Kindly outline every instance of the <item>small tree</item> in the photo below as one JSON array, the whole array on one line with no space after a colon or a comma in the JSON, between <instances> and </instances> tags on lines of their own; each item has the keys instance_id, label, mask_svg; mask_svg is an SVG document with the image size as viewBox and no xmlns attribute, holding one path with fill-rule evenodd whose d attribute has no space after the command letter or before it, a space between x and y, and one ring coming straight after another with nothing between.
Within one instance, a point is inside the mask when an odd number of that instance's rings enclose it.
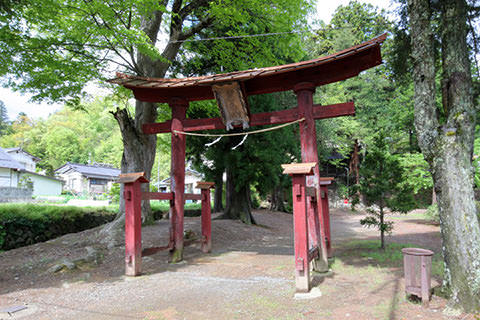
<instances>
[{"instance_id":1,"label":"small tree","mask_svg":"<svg viewBox=\"0 0 480 320\"><path fill-rule=\"evenodd\" d=\"M366 227L375 227L379 229L381 237L381 248L384 249L384 235L391 232L393 228L393 221L385 221L386 210L391 213L396 212L405 213L414 208L414 204L413 191L408 184L403 183L403 169L397 156L390 153L383 133L380 133L375 137L373 146L369 149L361 166L360 171L361 178L359 184L355 185L354 189L355 195L352 204L354 206L359 203L358 192L362 195L367 206L368 216L359 222Z\"/></svg>"}]
</instances>

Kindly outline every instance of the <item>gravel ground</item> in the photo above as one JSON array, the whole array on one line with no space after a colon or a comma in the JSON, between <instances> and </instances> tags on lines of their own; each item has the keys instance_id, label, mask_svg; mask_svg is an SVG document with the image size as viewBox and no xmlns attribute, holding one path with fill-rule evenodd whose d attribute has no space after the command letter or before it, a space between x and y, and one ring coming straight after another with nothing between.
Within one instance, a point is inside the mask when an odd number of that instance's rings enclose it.
<instances>
[{"instance_id":1,"label":"gravel ground","mask_svg":"<svg viewBox=\"0 0 480 320\"><path fill-rule=\"evenodd\" d=\"M0 319L385 319L474 319L472 315L444 315L445 300L435 296L428 309L404 300L402 271L347 259L338 262L334 273L327 277L314 276L313 283L322 295L314 299L294 300L294 272L292 215L277 212L257 211L254 216L260 226L248 226L236 221L214 220L212 224L213 246L211 254L203 254L196 243L185 249L185 262L178 264L167 264L168 252L162 251L144 258L142 277L124 277L124 247L104 248L98 245L97 230L90 230L34 245L0 253L0 309L24 304L28 308L12 314L0 313ZM438 251L441 245L438 227L416 220L403 219L396 221L394 233L386 241L411 243ZM331 211L333 243L335 249L342 250L342 243L352 239L377 239L377 231L362 228L358 222L363 216L337 209ZM144 247L167 245L168 237L168 221L161 220L142 229ZM53 274L51 268L66 260L70 261L88 254L86 247L94 248L98 259L85 261L72 270L64 269ZM200 235L200 218L185 218L185 228Z\"/></svg>"}]
</instances>

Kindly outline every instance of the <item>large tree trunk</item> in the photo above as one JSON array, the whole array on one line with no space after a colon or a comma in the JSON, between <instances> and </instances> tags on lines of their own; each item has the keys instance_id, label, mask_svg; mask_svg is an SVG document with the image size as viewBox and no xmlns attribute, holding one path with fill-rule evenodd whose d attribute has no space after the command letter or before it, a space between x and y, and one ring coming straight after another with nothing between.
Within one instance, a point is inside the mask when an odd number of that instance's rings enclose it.
<instances>
[{"instance_id":1,"label":"large tree trunk","mask_svg":"<svg viewBox=\"0 0 480 320\"><path fill-rule=\"evenodd\" d=\"M156 145L157 139L156 135L144 135L142 129L142 125L148 123L157 122L157 104L144 102L137 100L135 106L135 114L133 119L126 108L122 109L118 108L115 112L112 112L120 127L124 149L121 164L121 173L138 172L144 172L147 179L150 179L152 168L156 153ZM138 51L136 67L138 75L150 77L164 77L169 66L169 62L174 59L180 47L180 43L169 43L162 54L164 59L158 59L154 60ZM123 193L123 184L120 191L120 210L115 220L104 227L100 233L100 238L110 246L120 243L125 217ZM142 21L142 29L154 45L157 41L157 37L164 12L158 11L144 17ZM142 201L142 222L151 221L153 217L149 201ZM170 39L177 39L181 30L173 27L174 23L173 21ZM149 184L142 184L142 191L149 191Z\"/></svg>"},{"instance_id":2,"label":"large tree trunk","mask_svg":"<svg viewBox=\"0 0 480 320\"><path fill-rule=\"evenodd\" d=\"M239 145L243 138L241 135L237 137L227 137L229 143L225 143L225 160L226 182L226 207L223 215L219 219L238 219L247 224L256 224L251 212L250 186L248 181L242 176L242 170L246 170L242 166L242 161L249 161L240 155L245 151L244 145ZM239 129L236 129L232 132L239 132ZM236 146L238 147L234 150L231 149Z\"/></svg>"},{"instance_id":3,"label":"large tree trunk","mask_svg":"<svg viewBox=\"0 0 480 320\"><path fill-rule=\"evenodd\" d=\"M270 209L271 211L275 211L286 212L285 204L284 203L285 199L284 194L284 190L281 185L281 183L273 188L271 196L271 204Z\"/></svg>"},{"instance_id":4,"label":"large tree trunk","mask_svg":"<svg viewBox=\"0 0 480 320\"><path fill-rule=\"evenodd\" d=\"M411 28L414 64L415 100L415 124L421 149L432 170L439 211L443 244L443 253L445 264L445 274L444 283L451 291L450 304L454 307L460 307L466 311L480 310L480 228L473 195L473 179L472 156L475 121L475 109L473 104L470 68L466 38L467 34L466 23L466 4L464 0L446 0L442 2L442 27L443 93L444 108L447 120L443 125L439 124L438 112L435 103L435 79L433 37L430 24L431 14L429 0L408 0Z\"/></svg>"},{"instance_id":5,"label":"large tree trunk","mask_svg":"<svg viewBox=\"0 0 480 320\"><path fill-rule=\"evenodd\" d=\"M215 179L215 188L214 201L214 205L213 212L221 212L224 210L223 205L223 172L218 174L217 175Z\"/></svg>"},{"instance_id":6,"label":"large tree trunk","mask_svg":"<svg viewBox=\"0 0 480 320\"><path fill-rule=\"evenodd\" d=\"M157 115L157 110L154 104L136 101L136 113L134 119L130 116L127 109L117 109L113 114L119 125L121 131L124 147L124 151L122 156L121 169L121 173L136 172L145 172L146 179L150 179L152 167L154 163L157 137L156 135L144 135L141 129L143 123L148 123L155 122ZM120 209L115 220L104 227L101 231L102 238L104 242L111 246L121 241L119 234L123 231L125 216L123 193L123 185L121 185L120 196ZM142 201L142 222L153 220L153 215L151 210L149 201ZM142 184L142 191L149 191L149 184Z\"/></svg>"},{"instance_id":7,"label":"large tree trunk","mask_svg":"<svg viewBox=\"0 0 480 320\"><path fill-rule=\"evenodd\" d=\"M226 169L227 178L226 185L226 208L224 213L220 218L233 219L239 219L243 222L247 224L256 224L256 223L251 213L250 200L250 192L248 184L241 184L240 187L236 186L236 175L238 175L235 164L233 163L228 163Z\"/></svg>"}]
</instances>

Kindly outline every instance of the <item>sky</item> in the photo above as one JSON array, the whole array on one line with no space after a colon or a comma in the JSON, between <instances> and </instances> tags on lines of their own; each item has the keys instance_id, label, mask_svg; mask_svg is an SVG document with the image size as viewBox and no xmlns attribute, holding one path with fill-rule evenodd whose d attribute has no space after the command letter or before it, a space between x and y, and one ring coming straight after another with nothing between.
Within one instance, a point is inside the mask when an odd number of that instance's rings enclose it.
<instances>
[{"instance_id":1,"label":"sky","mask_svg":"<svg viewBox=\"0 0 480 320\"><path fill-rule=\"evenodd\" d=\"M31 95L26 94L22 95L7 88L0 88L0 100L3 101L7 109L8 115L10 120L15 119L20 112L24 112L31 118L36 118L34 119L42 118L46 119L49 115L61 108L61 104L53 104L41 103L41 104L29 102ZM325 23L329 23L332 15L336 8L341 5L347 5L350 0L317 0L317 18L324 21ZM364 0L359 2L369 3L375 6L389 10L391 4L391 0ZM95 88L92 88L86 92L94 92Z\"/></svg>"}]
</instances>

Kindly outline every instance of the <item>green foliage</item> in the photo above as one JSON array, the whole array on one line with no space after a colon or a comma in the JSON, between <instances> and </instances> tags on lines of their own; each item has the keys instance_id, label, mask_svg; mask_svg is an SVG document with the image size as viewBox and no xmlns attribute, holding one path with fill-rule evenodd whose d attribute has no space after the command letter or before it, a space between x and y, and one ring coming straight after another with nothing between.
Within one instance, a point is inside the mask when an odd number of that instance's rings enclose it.
<instances>
[{"instance_id":1,"label":"green foliage","mask_svg":"<svg viewBox=\"0 0 480 320\"><path fill-rule=\"evenodd\" d=\"M400 163L403 168L403 184L412 190L416 194L423 190L425 190L433 188L433 180L430 172L428 163L426 162L421 153L404 153L399 156L398 159Z\"/></svg>"},{"instance_id":2,"label":"green foliage","mask_svg":"<svg viewBox=\"0 0 480 320\"><path fill-rule=\"evenodd\" d=\"M83 208L68 206L55 206L28 204L2 204L0 207L0 249L7 250L44 241L69 233L73 233L89 229L113 220L116 215L116 211L103 208Z\"/></svg>"},{"instance_id":3,"label":"green foliage","mask_svg":"<svg viewBox=\"0 0 480 320\"><path fill-rule=\"evenodd\" d=\"M413 190L410 185L404 183L403 179L404 175L404 171L397 156L390 154L387 145L388 138L381 131L374 137L374 144L370 147L360 168L360 184L354 187L355 196L352 205L354 206L359 203L358 192L365 198L365 204L369 207L367 211L369 216L361 220L361 224L370 227L375 227L381 232L382 246L383 249L383 237L384 233L389 233L393 228L393 222L385 220L386 208L391 212L398 212L405 213L414 208Z\"/></svg>"},{"instance_id":4,"label":"green foliage","mask_svg":"<svg viewBox=\"0 0 480 320\"><path fill-rule=\"evenodd\" d=\"M4 248L3 247L5 240L6 232L4 227L1 223L0 225L0 248ZM0 252L2 251L1 249Z\"/></svg>"},{"instance_id":5,"label":"green foliage","mask_svg":"<svg viewBox=\"0 0 480 320\"><path fill-rule=\"evenodd\" d=\"M84 109L75 110L65 107L51 115L45 120L33 120L21 114L13 122L9 134L0 137L0 147L21 147L28 152L40 158L41 162L37 164L38 168L46 170L48 174L53 174L53 170L63 165L67 162L83 163L92 162L107 163L119 167L123 150L120 132L116 123L109 111L114 110L115 102L112 98L105 97L84 104Z\"/></svg>"},{"instance_id":6,"label":"green foliage","mask_svg":"<svg viewBox=\"0 0 480 320\"><path fill-rule=\"evenodd\" d=\"M473 163L473 167L475 171L474 176L474 182L476 189L480 188L480 156L479 158L480 152L480 137L478 136L480 131L479 128L476 128L476 137L474 141L474 152Z\"/></svg>"},{"instance_id":7,"label":"green foliage","mask_svg":"<svg viewBox=\"0 0 480 320\"><path fill-rule=\"evenodd\" d=\"M31 177L24 175L22 175L18 183L18 187L21 188L32 190L33 190L33 182L31 179Z\"/></svg>"},{"instance_id":8,"label":"green foliage","mask_svg":"<svg viewBox=\"0 0 480 320\"><path fill-rule=\"evenodd\" d=\"M109 192L108 191L108 195L111 200L111 202L116 204L119 203L120 199L120 184L116 183L113 183L111 188Z\"/></svg>"},{"instance_id":9,"label":"green foliage","mask_svg":"<svg viewBox=\"0 0 480 320\"><path fill-rule=\"evenodd\" d=\"M8 133L9 126L8 115L7 110L4 103L0 99L0 137Z\"/></svg>"}]
</instances>

